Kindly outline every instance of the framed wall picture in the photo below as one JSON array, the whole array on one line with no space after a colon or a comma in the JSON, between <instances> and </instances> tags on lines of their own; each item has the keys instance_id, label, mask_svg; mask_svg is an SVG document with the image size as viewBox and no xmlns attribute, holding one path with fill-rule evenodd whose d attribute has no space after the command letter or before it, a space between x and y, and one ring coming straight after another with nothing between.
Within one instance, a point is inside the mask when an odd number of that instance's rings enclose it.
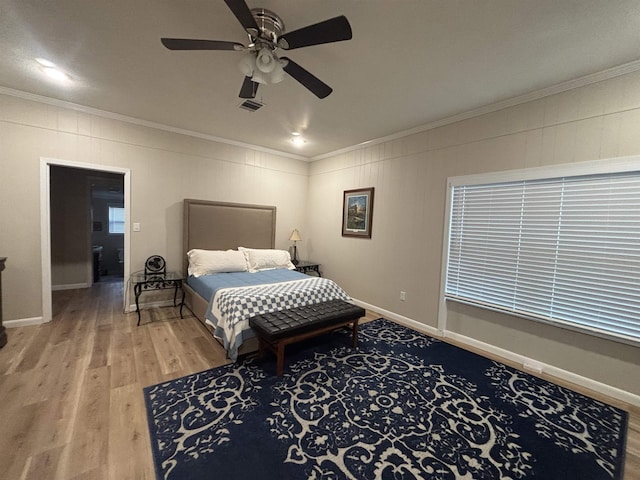
<instances>
[{"instance_id":1,"label":"framed wall picture","mask_svg":"<svg viewBox=\"0 0 640 480\"><path fill-rule=\"evenodd\" d=\"M371 238L372 232L373 205L374 195L374 187L358 189L344 191L343 204L342 236L354 237Z\"/></svg>"}]
</instances>

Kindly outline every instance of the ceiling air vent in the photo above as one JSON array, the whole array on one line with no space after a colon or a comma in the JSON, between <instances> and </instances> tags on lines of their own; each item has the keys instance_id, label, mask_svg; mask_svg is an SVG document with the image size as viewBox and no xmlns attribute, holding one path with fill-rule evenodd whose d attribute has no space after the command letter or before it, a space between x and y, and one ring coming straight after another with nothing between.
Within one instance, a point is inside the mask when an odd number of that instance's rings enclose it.
<instances>
[{"instance_id":1,"label":"ceiling air vent","mask_svg":"<svg viewBox=\"0 0 640 480\"><path fill-rule=\"evenodd\" d=\"M240 104L240 108L253 112L257 111L260 107L261 108L264 104L258 101L251 99L247 99L242 103Z\"/></svg>"}]
</instances>

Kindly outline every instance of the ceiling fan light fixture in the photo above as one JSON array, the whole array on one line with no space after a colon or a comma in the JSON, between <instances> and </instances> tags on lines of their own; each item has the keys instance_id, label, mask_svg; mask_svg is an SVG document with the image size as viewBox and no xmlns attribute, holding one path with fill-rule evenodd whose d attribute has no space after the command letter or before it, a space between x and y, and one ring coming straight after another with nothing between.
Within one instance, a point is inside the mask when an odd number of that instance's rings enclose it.
<instances>
[{"instance_id":1,"label":"ceiling fan light fixture","mask_svg":"<svg viewBox=\"0 0 640 480\"><path fill-rule=\"evenodd\" d=\"M268 84L268 74L266 74L262 72L258 69L256 69L253 73L253 75L251 79L252 81L261 84Z\"/></svg>"},{"instance_id":2,"label":"ceiling fan light fixture","mask_svg":"<svg viewBox=\"0 0 640 480\"><path fill-rule=\"evenodd\" d=\"M285 62L281 60L277 60L275 63L275 69L271 72L270 77L270 83L274 84L283 81L285 77L285 73L283 69Z\"/></svg>"},{"instance_id":3,"label":"ceiling fan light fixture","mask_svg":"<svg viewBox=\"0 0 640 480\"><path fill-rule=\"evenodd\" d=\"M254 54L248 53L242 57L238 65L240 69L245 76L251 77L253 75L256 66Z\"/></svg>"},{"instance_id":4,"label":"ceiling fan light fixture","mask_svg":"<svg viewBox=\"0 0 640 480\"><path fill-rule=\"evenodd\" d=\"M168 50L185 50L242 51L247 53L239 63L239 68L245 75L238 97L245 99L255 98L258 84L273 84L281 82L287 74L320 99L326 98L332 92L331 88L314 75L293 61L285 57L279 58L276 52L279 47L288 50L349 40L352 38L352 30L347 18L342 15L285 33L285 27L281 18L272 11L262 8L250 9L245 0L224 0L248 36L248 46L237 42L217 40L179 38L160 38L161 42Z\"/></svg>"},{"instance_id":5,"label":"ceiling fan light fixture","mask_svg":"<svg viewBox=\"0 0 640 480\"><path fill-rule=\"evenodd\" d=\"M262 48L258 53L256 59L256 65L257 69L264 73L271 73L276 67L276 63L277 61L273 53L270 49L266 48Z\"/></svg>"}]
</instances>

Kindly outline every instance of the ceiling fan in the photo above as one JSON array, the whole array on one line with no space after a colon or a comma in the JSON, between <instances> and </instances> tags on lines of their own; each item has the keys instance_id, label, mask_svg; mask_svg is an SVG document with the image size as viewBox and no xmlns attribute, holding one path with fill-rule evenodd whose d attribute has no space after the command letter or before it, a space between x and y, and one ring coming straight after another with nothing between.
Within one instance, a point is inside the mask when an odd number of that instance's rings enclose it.
<instances>
[{"instance_id":1,"label":"ceiling fan","mask_svg":"<svg viewBox=\"0 0 640 480\"><path fill-rule=\"evenodd\" d=\"M338 16L285 34L284 23L278 15L264 8L249 9L244 0L224 0L227 5L245 30L249 38L248 46L236 42L228 41L173 38L161 38L162 44L170 50L229 50L246 52L239 65L245 76L239 95L240 98L255 98L259 84L279 83L284 77L285 72L321 99L327 97L333 89L288 57L278 57L277 49L289 50L304 47L347 40L352 38L351 26L345 16Z\"/></svg>"}]
</instances>

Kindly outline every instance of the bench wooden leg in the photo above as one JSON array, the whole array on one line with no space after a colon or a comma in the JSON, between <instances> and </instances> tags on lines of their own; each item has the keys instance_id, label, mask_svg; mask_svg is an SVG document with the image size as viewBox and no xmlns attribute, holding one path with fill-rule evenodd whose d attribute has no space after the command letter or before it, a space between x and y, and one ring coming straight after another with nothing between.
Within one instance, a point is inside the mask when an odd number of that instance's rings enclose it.
<instances>
[{"instance_id":1,"label":"bench wooden leg","mask_svg":"<svg viewBox=\"0 0 640 480\"><path fill-rule=\"evenodd\" d=\"M278 342L277 347L277 376L282 376L284 367L284 357L285 343L283 342Z\"/></svg>"},{"instance_id":2,"label":"bench wooden leg","mask_svg":"<svg viewBox=\"0 0 640 480\"><path fill-rule=\"evenodd\" d=\"M358 342L358 325L359 319L358 319L353 322L352 327L353 336L352 345L354 349L357 348Z\"/></svg>"},{"instance_id":3,"label":"bench wooden leg","mask_svg":"<svg viewBox=\"0 0 640 480\"><path fill-rule=\"evenodd\" d=\"M283 338L273 341L264 339L258 335L260 357L263 354L265 349L269 349L275 353L277 357L277 361L276 370L277 376L282 376L284 369L284 357L286 345L298 342L325 333L335 330L339 328L347 329L351 328L352 332L352 345L354 349L358 346L358 329L359 319L346 321L341 323L324 327L311 331Z\"/></svg>"}]
</instances>

